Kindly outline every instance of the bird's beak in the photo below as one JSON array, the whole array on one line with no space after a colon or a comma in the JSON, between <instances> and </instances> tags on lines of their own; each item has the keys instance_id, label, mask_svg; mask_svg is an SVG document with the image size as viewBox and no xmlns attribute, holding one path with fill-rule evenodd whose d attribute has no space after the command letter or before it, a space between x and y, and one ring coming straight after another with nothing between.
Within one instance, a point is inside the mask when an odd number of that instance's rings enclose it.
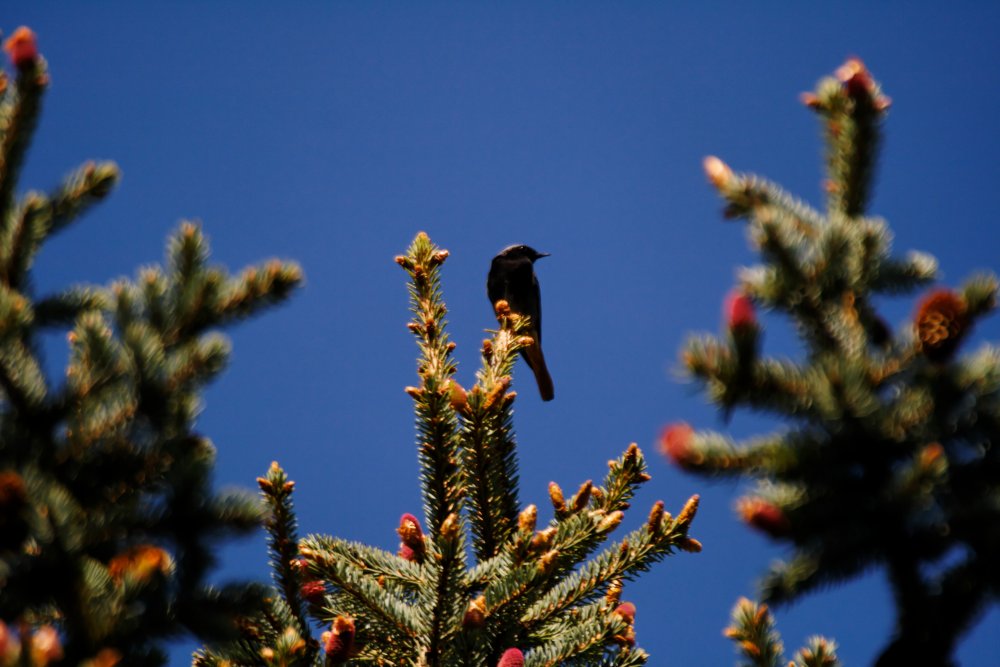
<instances>
[{"instance_id":1,"label":"bird's beak","mask_svg":"<svg viewBox=\"0 0 1000 667\"><path fill-rule=\"evenodd\" d=\"M540 252L536 254L536 259L537 259L550 256L550 253L542 253Z\"/></svg>"}]
</instances>

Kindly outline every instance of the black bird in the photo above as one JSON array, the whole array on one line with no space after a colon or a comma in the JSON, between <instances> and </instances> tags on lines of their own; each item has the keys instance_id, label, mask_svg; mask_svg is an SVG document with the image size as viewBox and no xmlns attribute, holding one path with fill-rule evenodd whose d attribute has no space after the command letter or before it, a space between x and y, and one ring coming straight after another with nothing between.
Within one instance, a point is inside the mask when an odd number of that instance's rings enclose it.
<instances>
[{"instance_id":1,"label":"black bird","mask_svg":"<svg viewBox=\"0 0 1000 667\"><path fill-rule=\"evenodd\" d=\"M514 245L506 248L493 258L487 280L487 294L494 309L497 301L504 300L508 302L511 312L528 316L530 320L530 328L525 333L533 338L536 343L521 350L522 355L534 374L542 400L549 401L554 398L554 387L546 365L541 346L541 304L539 284L532 266L537 259L549 256L549 253L541 253L526 245Z\"/></svg>"}]
</instances>

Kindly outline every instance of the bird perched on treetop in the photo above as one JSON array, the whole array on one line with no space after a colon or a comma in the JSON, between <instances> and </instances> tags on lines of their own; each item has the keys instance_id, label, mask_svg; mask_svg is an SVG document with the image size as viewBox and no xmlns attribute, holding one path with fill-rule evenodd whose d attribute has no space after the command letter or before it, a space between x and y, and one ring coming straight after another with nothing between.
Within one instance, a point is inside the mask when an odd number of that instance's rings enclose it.
<instances>
[{"instance_id":1,"label":"bird perched on treetop","mask_svg":"<svg viewBox=\"0 0 1000 667\"><path fill-rule=\"evenodd\" d=\"M504 300L508 302L511 312L529 317L529 329L524 333L534 339L535 343L522 349L521 354L533 372L543 402L554 398L554 387L546 365L541 346L541 304L539 284L532 266L537 259L548 256L548 253L541 253L526 245L514 245L506 248L493 258L487 280L487 291L491 304L495 309L497 301Z\"/></svg>"}]
</instances>

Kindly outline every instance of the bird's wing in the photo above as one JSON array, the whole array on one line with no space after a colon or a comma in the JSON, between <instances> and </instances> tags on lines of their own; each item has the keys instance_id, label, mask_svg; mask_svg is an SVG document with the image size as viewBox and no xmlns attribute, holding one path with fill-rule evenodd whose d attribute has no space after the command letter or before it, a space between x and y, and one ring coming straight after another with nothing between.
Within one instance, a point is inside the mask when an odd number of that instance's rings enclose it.
<instances>
[{"instance_id":1,"label":"bird's wing","mask_svg":"<svg viewBox=\"0 0 1000 667\"><path fill-rule=\"evenodd\" d=\"M535 335L537 339L537 342L540 346L542 337L542 315L540 289L539 283L536 276L532 272L532 287L534 295L533 312L529 313L532 326L535 331Z\"/></svg>"}]
</instances>

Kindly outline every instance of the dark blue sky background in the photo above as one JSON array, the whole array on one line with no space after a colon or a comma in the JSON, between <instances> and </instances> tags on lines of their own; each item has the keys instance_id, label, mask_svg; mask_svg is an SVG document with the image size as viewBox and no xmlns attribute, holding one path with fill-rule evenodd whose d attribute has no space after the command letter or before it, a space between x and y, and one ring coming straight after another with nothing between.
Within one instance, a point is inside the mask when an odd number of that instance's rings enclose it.
<instances>
[{"instance_id":1,"label":"dark blue sky background","mask_svg":"<svg viewBox=\"0 0 1000 667\"><path fill-rule=\"evenodd\" d=\"M886 217L896 231L895 250L924 249L939 257L945 283L955 285L975 269L1000 270L995 213L1000 106L1000 5L930 3L299 3L63 3L14 0L0 11L4 32L26 23L36 30L53 82L21 186L48 189L85 158L114 158L125 172L120 188L106 203L45 248L35 283L44 290L71 282L105 282L162 258L165 238L181 218L202 219L218 261L234 269L274 255L302 262L308 283L288 305L231 331L235 347L231 368L209 391L200 427L218 446L218 483L248 487L277 458L295 480L302 528L396 549L398 515L421 510L411 404L402 387L415 383L415 347L408 331L405 274L391 261L421 229L451 252L443 281L463 384L471 384L483 331L493 324L484 289L489 260L502 246L521 241L553 255L538 265L544 300L546 353L556 386L557 400L542 405L522 364L515 376L522 499L548 511L546 485L553 479L567 489L605 474L607 462L636 440L649 456L652 477L625 523L637 526L657 498L675 511L692 492L704 500L693 530L706 550L670 558L625 591L637 605L638 642L653 654L651 665L733 665L733 647L720 635L733 604L780 549L738 522L731 508L740 486L685 477L657 456L653 443L662 424L683 418L698 427L727 428L700 394L676 376L678 349L691 331L718 330L721 302L739 265L753 262L741 225L721 221L719 202L700 170L702 156L716 153L737 169L758 172L819 205L820 149L817 120L796 99L851 55L863 57L892 99L872 213ZM876 574L777 611L788 648L796 648L813 632L835 637L845 664L868 664L891 630L891 600L883 577ZM1000 662L1000 613L994 610L972 631L958 655L965 666L988 667ZM218 579L268 576L262 537L225 547ZM794 338L781 321L767 318L766 351L794 355ZM728 428L742 437L774 425L739 413ZM883 303L888 321L904 326L914 302ZM1000 326L993 320L977 332L978 339L1000 340ZM178 644L172 664L188 664L191 644Z\"/></svg>"}]
</instances>

